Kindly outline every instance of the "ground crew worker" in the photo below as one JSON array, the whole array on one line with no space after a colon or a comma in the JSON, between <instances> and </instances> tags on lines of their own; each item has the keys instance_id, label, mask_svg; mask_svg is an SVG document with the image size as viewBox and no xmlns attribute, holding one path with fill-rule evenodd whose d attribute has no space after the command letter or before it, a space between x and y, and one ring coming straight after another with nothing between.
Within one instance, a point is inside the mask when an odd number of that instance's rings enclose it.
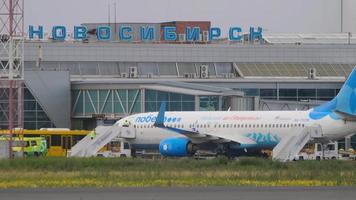
<instances>
[{"instance_id":1,"label":"ground crew worker","mask_svg":"<svg viewBox=\"0 0 356 200\"><path fill-rule=\"evenodd\" d=\"M130 123L129 124L128 120L125 120L123 124L123 127L129 127Z\"/></svg>"},{"instance_id":2,"label":"ground crew worker","mask_svg":"<svg viewBox=\"0 0 356 200\"><path fill-rule=\"evenodd\" d=\"M90 137L92 141L96 136L96 133L95 128L90 134Z\"/></svg>"}]
</instances>

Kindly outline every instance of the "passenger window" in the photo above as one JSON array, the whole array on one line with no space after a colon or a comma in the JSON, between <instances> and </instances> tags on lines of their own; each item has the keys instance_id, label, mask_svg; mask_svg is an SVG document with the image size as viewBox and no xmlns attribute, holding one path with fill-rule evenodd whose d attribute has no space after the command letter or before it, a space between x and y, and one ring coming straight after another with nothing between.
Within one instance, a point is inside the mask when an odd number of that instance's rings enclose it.
<instances>
[{"instance_id":1,"label":"passenger window","mask_svg":"<svg viewBox=\"0 0 356 200\"><path fill-rule=\"evenodd\" d=\"M249 124L249 128L251 128L251 124Z\"/></svg>"},{"instance_id":2,"label":"passenger window","mask_svg":"<svg viewBox=\"0 0 356 200\"><path fill-rule=\"evenodd\" d=\"M255 128L255 124L253 124L253 128Z\"/></svg>"},{"instance_id":3,"label":"passenger window","mask_svg":"<svg viewBox=\"0 0 356 200\"><path fill-rule=\"evenodd\" d=\"M289 128L289 124L287 124L287 128Z\"/></svg>"},{"instance_id":4,"label":"passenger window","mask_svg":"<svg viewBox=\"0 0 356 200\"><path fill-rule=\"evenodd\" d=\"M219 124L218 127L221 128L221 124Z\"/></svg>"},{"instance_id":5,"label":"passenger window","mask_svg":"<svg viewBox=\"0 0 356 200\"><path fill-rule=\"evenodd\" d=\"M271 128L271 124L269 124L269 128Z\"/></svg>"}]
</instances>

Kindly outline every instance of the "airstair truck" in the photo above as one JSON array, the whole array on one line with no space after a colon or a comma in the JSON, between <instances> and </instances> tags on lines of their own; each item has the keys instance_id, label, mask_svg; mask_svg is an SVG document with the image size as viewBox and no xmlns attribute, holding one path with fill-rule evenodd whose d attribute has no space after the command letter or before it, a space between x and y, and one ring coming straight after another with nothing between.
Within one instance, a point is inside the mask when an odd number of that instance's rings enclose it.
<instances>
[{"instance_id":1,"label":"airstair truck","mask_svg":"<svg viewBox=\"0 0 356 200\"><path fill-rule=\"evenodd\" d=\"M338 159L339 155L338 148L338 142L331 142L327 144L324 144L324 151L322 147L323 144L319 143L313 144L314 145L308 144L306 145L306 149L305 147L295 158L295 160L320 160L327 159L325 160L332 159Z\"/></svg>"}]
</instances>

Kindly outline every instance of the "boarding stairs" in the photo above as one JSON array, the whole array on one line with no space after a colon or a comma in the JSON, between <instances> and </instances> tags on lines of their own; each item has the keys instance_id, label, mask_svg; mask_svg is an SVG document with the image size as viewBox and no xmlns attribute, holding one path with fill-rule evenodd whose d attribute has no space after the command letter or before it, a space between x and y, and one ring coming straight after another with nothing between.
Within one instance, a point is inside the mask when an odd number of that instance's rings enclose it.
<instances>
[{"instance_id":1,"label":"boarding stairs","mask_svg":"<svg viewBox=\"0 0 356 200\"><path fill-rule=\"evenodd\" d=\"M322 134L322 130L320 126L314 125L316 126L307 126L300 130L295 130L294 132L290 133L288 137L285 138L281 141L278 144L273 150L272 158L274 160L283 161L281 162L291 161L295 159L295 157L311 139L317 138L321 138L323 133Z\"/></svg>"},{"instance_id":2,"label":"boarding stairs","mask_svg":"<svg viewBox=\"0 0 356 200\"><path fill-rule=\"evenodd\" d=\"M86 136L75 145L72 147L70 152L68 156L71 157L88 157L95 156L98 151L107 144L115 138L119 136L120 132L120 130L117 126L113 125L115 126L99 126L95 128L96 136L93 138L91 138L91 133Z\"/></svg>"}]
</instances>

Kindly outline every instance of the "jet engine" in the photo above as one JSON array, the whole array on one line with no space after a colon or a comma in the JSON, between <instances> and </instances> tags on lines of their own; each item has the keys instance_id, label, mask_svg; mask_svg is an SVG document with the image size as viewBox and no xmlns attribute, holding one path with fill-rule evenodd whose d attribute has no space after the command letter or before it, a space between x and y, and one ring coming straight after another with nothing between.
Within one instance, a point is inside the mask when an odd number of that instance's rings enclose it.
<instances>
[{"instance_id":1,"label":"jet engine","mask_svg":"<svg viewBox=\"0 0 356 200\"><path fill-rule=\"evenodd\" d=\"M189 156L194 154L194 150L193 145L189 139L185 138L168 138L163 140L162 140L159 145L159 151L161 155L169 157L169 156L174 157L180 157Z\"/></svg>"}]
</instances>

